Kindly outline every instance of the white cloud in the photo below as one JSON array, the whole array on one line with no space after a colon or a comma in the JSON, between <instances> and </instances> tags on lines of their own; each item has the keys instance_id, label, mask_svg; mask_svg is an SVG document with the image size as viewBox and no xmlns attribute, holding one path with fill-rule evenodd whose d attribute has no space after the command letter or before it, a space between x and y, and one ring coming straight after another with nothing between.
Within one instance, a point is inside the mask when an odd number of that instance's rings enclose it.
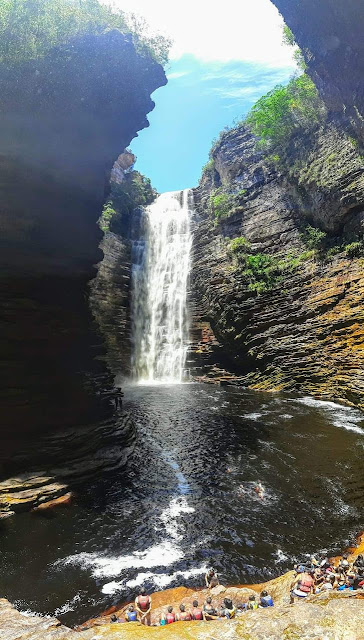
<instances>
[{"instance_id":1,"label":"white cloud","mask_svg":"<svg viewBox=\"0 0 364 640\"><path fill-rule=\"evenodd\" d=\"M168 73L167 76L168 80L175 79L189 75L190 72L188 71L179 71L181 72L176 72Z\"/></svg>"},{"instance_id":2,"label":"white cloud","mask_svg":"<svg viewBox=\"0 0 364 640\"><path fill-rule=\"evenodd\" d=\"M292 49L282 44L282 20L275 6L268 0L226 0L216 3L199 0L184 0L184 2L173 2L169 0L113 0L113 4L127 11L138 13L146 18L152 28L167 33L174 41L171 57L175 59L186 53L190 53L202 60L217 61L240 60L253 61L275 66L288 66L293 64ZM112 0L103 0L110 4Z\"/></svg>"}]
</instances>

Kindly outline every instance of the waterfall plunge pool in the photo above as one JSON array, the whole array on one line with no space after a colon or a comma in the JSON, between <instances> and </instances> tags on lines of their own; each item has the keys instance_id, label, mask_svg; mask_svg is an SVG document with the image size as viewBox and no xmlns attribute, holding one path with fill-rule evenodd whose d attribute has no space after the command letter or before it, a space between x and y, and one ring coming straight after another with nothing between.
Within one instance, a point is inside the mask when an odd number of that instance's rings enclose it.
<instances>
[{"instance_id":1,"label":"waterfall plunge pool","mask_svg":"<svg viewBox=\"0 0 364 640\"><path fill-rule=\"evenodd\" d=\"M364 417L358 410L310 398L281 394L273 395L235 388L222 388L209 385L188 384L168 386L131 386L126 388L124 408L132 417L134 445L125 466L91 479L77 488L77 499L69 509L60 510L51 518L38 517L30 513L20 514L5 521L0 532L1 554L0 558L1 594L21 609L56 615L68 625L78 623L104 610L112 604L133 597L142 583L151 591L184 584L197 587L202 584L205 568L212 565L217 569L224 584L250 583L266 580L287 570L299 555L325 549L334 552L346 547L364 526L364 512L362 498L364 486ZM267 490L264 501L256 497L254 487L259 479ZM115 420L114 445L119 443L118 424ZM113 443L112 428L107 440Z\"/></svg>"}]
</instances>

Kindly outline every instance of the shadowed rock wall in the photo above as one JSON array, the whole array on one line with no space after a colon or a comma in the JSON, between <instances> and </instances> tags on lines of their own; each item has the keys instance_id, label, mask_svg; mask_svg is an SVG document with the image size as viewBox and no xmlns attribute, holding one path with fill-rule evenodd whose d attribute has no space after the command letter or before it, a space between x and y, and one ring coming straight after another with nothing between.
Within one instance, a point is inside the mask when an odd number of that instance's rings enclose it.
<instances>
[{"instance_id":1,"label":"shadowed rock wall","mask_svg":"<svg viewBox=\"0 0 364 640\"><path fill-rule=\"evenodd\" d=\"M282 14L286 23L291 29L304 54L307 65L307 71L315 83L330 112L340 114L343 120L352 128L359 141L364 145L364 86L363 82L364 70L364 40L362 35L364 28L364 4L359 0L287 0L272 0Z\"/></svg>"},{"instance_id":2,"label":"shadowed rock wall","mask_svg":"<svg viewBox=\"0 0 364 640\"><path fill-rule=\"evenodd\" d=\"M95 264L103 258L99 245L103 235L96 224L104 202L113 163L139 130L147 126L146 114L155 106L149 95L166 81L162 66L136 52L130 38L117 31L110 31L102 35L83 37L53 51L43 60L31 62L12 69L1 67L0 126L0 215L2 231L0 241L0 288L2 300L1 331L1 375L2 457L11 452L20 434L92 421L110 411L110 378L105 366L99 359L102 346L88 307L88 283L95 274Z\"/></svg>"}]
</instances>

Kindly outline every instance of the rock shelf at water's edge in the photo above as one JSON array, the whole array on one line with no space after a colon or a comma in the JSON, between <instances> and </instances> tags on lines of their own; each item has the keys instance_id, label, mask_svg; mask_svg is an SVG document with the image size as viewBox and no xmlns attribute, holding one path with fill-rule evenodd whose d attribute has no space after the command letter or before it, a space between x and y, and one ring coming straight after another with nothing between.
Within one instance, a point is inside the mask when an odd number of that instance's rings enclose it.
<instances>
[{"instance_id":1,"label":"rock shelf at water's edge","mask_svg":"<svg viewBox=\"0 0 364 640\"><path fill-rule=\"evenodd\" d=\"M62 625L56 618L25 615L15 610L6 599L0 599L0 640L6 640L90 640L119 638L124 639L163 637L173 640L212 640L216 638L255 640L303 640L307 639L344 640L363 640L362 622L364 607L364 593L340 592L324 593L309 597L306 601L288 605L289 588L292 580L293 572L289 572L264 584L235 587L217 587L210 592L217 605L223 597L229 596L236 602L241 599L246 600L250 593L260 592L264 586L273 595L276 607L249 612L236 620L221 620L209 622L183 622L161 627L156 626L147 628L138 624L110 624L110 613L122 614L127 605L110 609L107 614L87 622L76 630L72 630ZM157 621L167 605L171 604L176 608L182 600L189 605L195 597L202 603L208 593L205 589L197 591L183 587L153 593L153 621ZM364 552L364 534L358 538L358 547L350 550L353 557Z\"/></svg>"}]
</instances>

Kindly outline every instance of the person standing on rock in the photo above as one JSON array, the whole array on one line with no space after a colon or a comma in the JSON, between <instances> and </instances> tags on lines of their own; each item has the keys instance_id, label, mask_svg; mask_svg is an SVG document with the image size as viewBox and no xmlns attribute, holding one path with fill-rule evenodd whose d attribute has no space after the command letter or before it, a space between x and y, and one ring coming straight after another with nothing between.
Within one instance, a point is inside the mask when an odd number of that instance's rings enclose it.
<instances>
[{"instance_id":1,"label":"person standing on rock","mask_svg":"<svg viewBox=\"0 0 364 640\"><path fill-rule=\"evenodd\" d=\"M147 595L146 591L143 589L140 594L135 600L135 606L137 611L138 611L140 623L150 627L151 621L151 597Z\"/></svg>"},{"instance_id":2,"label":"person standing on rock","mask_svg":"<svg viewBox=\"0 0 364 640\"><path fill-rule=\"evenodd\" d=\"M218 585L219 585L219 580L217 574L214 569L211 568L206 574L205 577L206 588L213 588Z\"/></svg>"}]
</instances>

